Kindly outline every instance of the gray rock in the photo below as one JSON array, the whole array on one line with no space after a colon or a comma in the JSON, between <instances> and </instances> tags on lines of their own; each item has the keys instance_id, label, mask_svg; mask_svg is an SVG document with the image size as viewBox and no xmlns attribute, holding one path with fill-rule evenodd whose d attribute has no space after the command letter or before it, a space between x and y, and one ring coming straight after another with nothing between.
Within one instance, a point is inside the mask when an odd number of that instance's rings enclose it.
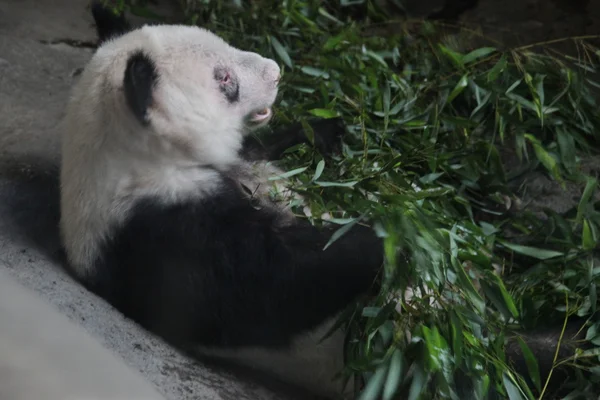
<instances>
[{"instance_id":1,"label":"gray rock","mask_svg":"<svg viewBox=\"0 0 600 400\"><path fill-rule=\"evenodd\" d=\"M109 353L80 327L69 322L67 318L30 291L25 289L5 273L0 273L0 371L0 398L4 400L30 400L34 399L57 400L73 399L116 400L165 400L140 374L126 367L117 357Z\"/></svg>"}]
</instances>

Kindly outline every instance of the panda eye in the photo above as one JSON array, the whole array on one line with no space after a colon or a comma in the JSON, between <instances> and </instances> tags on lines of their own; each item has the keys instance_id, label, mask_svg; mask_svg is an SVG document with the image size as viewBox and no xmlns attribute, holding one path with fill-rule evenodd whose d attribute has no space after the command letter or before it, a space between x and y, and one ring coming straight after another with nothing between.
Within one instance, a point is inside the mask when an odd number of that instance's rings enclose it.
<instances>
[{"instance_id":1,"label":"panda eye","mask_svg":"<svg viewBox=\"0 0 600 400\"><path fill-rule=\"evenodd\" d=\"M215 80L219 83L219 87L220 91L224 94L229 103L233 103L239 100L239 84L236 77L233 72L229 69L225 67L217 67L214 71L214 76Z\"/></svg>"}]
</instances>

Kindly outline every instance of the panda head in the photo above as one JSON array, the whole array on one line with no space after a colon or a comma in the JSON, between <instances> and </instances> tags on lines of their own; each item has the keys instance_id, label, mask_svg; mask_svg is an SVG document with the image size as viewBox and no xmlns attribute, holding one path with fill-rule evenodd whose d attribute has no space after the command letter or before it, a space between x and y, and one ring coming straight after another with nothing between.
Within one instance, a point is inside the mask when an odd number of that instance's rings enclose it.
<instances>
[{"instance_id":1,"label":"panda head","mask_svg":"<svg viewBox=\"0 0 600 400\"><path fill-rule=\"evenodd\" d=\"M75 135L88 135L78 142L99 145L154 157L166 157L215 166L225 165L235 160L245 134L268 123L272 115L272 106L277 96L280 69L276 62L252 52L243 51L233 47L211 32L198 27L178 25L147 25L134 30L116 29L113 16L107 17L108 10L104 10L104 20L96 9L94 15L100 38L100 45L84 70L75 88L67 111L68 131Z\"/></svg>"},{"instance_id":2,"label":"panda head","mask_svg":"<svg viewBox=\"0 0 600 400\"><path fill-rule=\"evenodd\" d=\"M97 2L92 9L100 41L99 46L81 73L71 92L61 125L61 233L70 260L80 271L86 271L101 242L115 225L124 220L136 199L149 197L167 203L203 197L219 190L220 180L218 170L229 168L237 164L245 133L268 123L271 118L271 108L277 96L280 70L276 63L255 53L236 49L209 31L197 27L178 25L147 25L134 30Z\"/></svg>"}]
</instances>

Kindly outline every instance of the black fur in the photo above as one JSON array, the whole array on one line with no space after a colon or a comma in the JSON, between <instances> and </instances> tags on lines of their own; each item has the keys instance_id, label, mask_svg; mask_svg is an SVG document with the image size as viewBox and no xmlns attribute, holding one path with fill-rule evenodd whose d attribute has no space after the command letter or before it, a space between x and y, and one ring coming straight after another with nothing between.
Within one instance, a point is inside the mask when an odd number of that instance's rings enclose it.
<instances>
[{"instance_id":1,"label":"black fur","mask_svg":"<svg viewBox=\"0 0 600 400\"><path fill-rule=\"evenodd\" d=\"M225 85L226 86L221 85L220 88L221 92L225 95L229 103L234 103L238 101L240 96L239 87L239 81L237 77L233 71L229 70L225 67L218 66L214 70L213 75L216 81L221 81L228 73L230 78L230 83Z\"/></svg>"},{"instance_id":2,"label":"black fur","mask_svg":"<svg viewBox=\"0 0 600 400\"><path fill-rule=\"evenodd\" d=\"M149 123L148 114L148 109L152 103L154 86L158 80L158 73L155 64L151 58L141 51L132 54L127 62L123 80L124 92L127 102L134 115L142 124L146 125Z\"/></svg>"},{"instance_id":3,"label":"black fur","mask_svg":"<svg viewBox=\"0 0 600 400\"><path fill-rule=\"evenodd\" d=\"M91 11L95 22L99 45L106 41L122 35L130 31L131 29L130 25L123 15L117 15L108 7L104 6L103 1L94 1L91 6Z\"/></svg>"},{"instance_id":4,"label":"black fur","mask_svg":"<svg viewBox=\"0 0 600 400\"><path fill-rule=\"evenodd\" d=\"M277 227L275 213L266 209L255 209L235 182L223 175L223 188L213 197L164 207L158 199L146 198L139 201L125 224L106 245L95 267L97 274L92 290L109 300L116 308L148 329L179 345L201 344L219 347L260 346L280 348L289 344L293 337L312 328L343 309L359 296L368 292L383 261L382 242L371 229L358 225L328 248L322 250L336 228L320 230L302 220L286 228Z\"/></svg>"}]
</instances>

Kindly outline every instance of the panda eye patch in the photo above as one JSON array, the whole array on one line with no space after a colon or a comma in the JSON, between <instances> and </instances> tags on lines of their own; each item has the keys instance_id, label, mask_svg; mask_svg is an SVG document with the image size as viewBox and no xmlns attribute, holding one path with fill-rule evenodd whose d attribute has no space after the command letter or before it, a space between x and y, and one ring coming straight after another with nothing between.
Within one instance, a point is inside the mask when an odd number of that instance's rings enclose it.
<instances>
[{"instance_id":1,"label":"panda eye patch","mask_svg":"<svg viewBox=\"0 0 600 400\"><path fill-rule=\"evenodd\" d=\"M229 103L233 103L239 100L239 84L237 79L234 73L229 69L225 67L216 67L214 71L214 79L218 82L220 91L224 94L227 99Z\"/></svg>"}]
</instances>

